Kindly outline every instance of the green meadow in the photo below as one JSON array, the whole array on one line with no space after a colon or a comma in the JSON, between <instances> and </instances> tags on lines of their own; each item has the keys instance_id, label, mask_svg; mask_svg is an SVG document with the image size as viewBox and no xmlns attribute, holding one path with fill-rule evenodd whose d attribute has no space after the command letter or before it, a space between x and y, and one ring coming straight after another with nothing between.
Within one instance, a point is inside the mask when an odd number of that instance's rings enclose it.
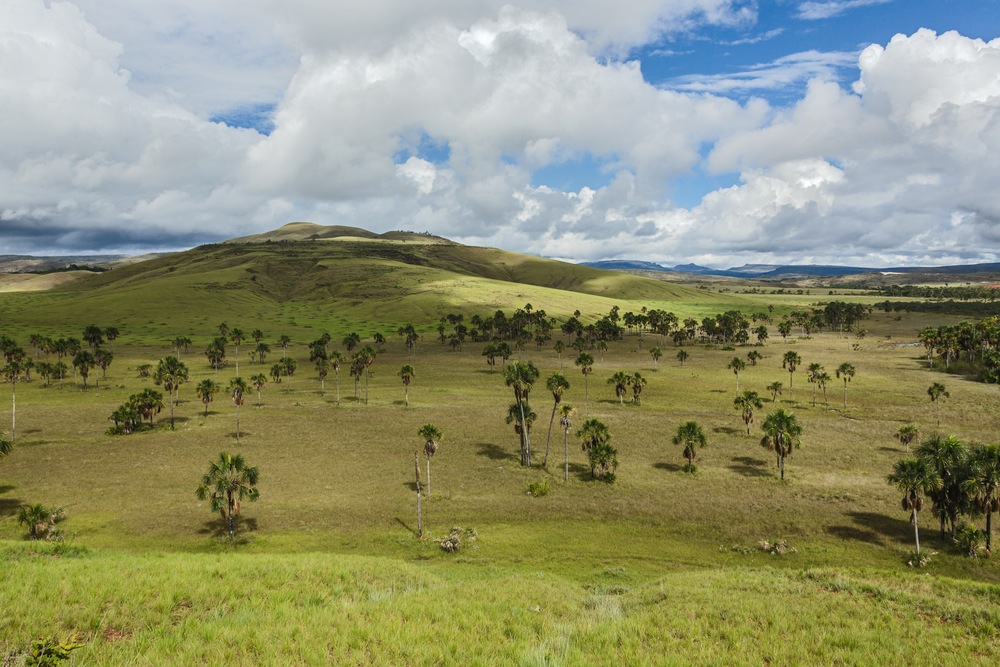
<instances>
[{"instance_id":1,"label":"green meadow","mask_svg":"<svg viewBox=\"0 0 1000 667\"><path fill-rule=\"evenodd\" d=\"M554 351L559 331L540 350L532 343L514 357L533 362L542 373L531 394L533 467L519 465L518 436L504 419L514 394L481 355L484 344L468 341L456 349L436 341L438 319L449 313L490 315L531 304L562 321L578 310L588 323L610 311L656 308L699 319L728 310L788 312L816 307L830 299L871 301L870 297L815 288L778 296L665 283L484 249L415 240L336 239L210 246L106 272L46 291L0 293L1 330L29 351L28 336L79 337L87 324L121 329L106 378L95 368L85 390L80 380L17 383L16 439L12 453L0 460L0 651L11 657L37 637L79 638L75 664L522 664L526 665L627 664L987 664L1000 658L1000 567L994 559L968 559L940 538L928 505L919 520L926 567L912 567L913 528L886 476L906 452L893 436L902 424L915 423L924 437L939 431L927 386L942 381L951 395L941 405L941 431L968 441L997 442L1000 392L957 367L946 373L928 366L916 332L959 319L940 314L871 314L864 339L829 331L782 339L773 325L763 346L684 345L690 357L681 365L673 341L647 333L611 342L586 379L574 364L575 350ZM248 395L240 411L223 391L206 407L193 392L200 380L235 376L234 349L217 375L202 352L222 321L245 332L260 328L272 350L264 364L250 365L250 343L240 348L240 376L264 372L281 357L278 336L289 335L296 374ZM155 384L136 369L172 354L177 335L194 341L181 359L191 371L175 409L174 429L164 408L151 432L108 436L111 412L131 395ZM223 451L239 453L260 470L260 501L244 502L235 541L195 491L210 461ZM306 345L328 331L335 349L350 331L369 344L377 331L388 340L372 367L367 405L345 366L321 388ZM607 423L620 460L614 485L595 481L574 431L590 416ZM760 421L778 406L795 414L804 430L780 481L773 454L760 446ZM444 434L431 465L431 493L421 501L425 539L418 539L413 454L424 446L416 431L427 422ZM65 508L61 542L30 542L15 517L20 506L36 503ZM577 410L568 440L569 482L563 480L564 438L557 418L543 468L552 403L544 379L558 370L572 383L563 400ZM739 373L740 389L756 389L766 401L749 433L733 403L737 380L725 364L753 349L764 358ZM708 438L692 475L672 434L689 419L699 422ZM606 380L619 369L647 378L641 405L621 404ZM805 367L817 361L831 374L844 361L858 369L850 384L834 379L824 393L806 381ZM437 543L453 526L476 531L457 553L445 553ZM395 331L409 322L422 334L411 356ZM407 408L398 372L404 363L415 367ZM791 381L781 358L790 349L804 359ZM0 405L9 417L12 385L2 384ZM774 403L766 387L777 380L785 387ZM548 495L532 496L528 484L546 482ZM664 351L654 368L649 348Z\"/></svg>"}]
</instances>

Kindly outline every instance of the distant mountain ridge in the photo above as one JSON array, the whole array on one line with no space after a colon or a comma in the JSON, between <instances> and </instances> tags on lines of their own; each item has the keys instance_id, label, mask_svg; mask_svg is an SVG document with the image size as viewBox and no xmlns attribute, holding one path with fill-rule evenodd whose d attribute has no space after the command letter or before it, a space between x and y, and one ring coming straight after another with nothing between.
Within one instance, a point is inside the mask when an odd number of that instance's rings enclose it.
<instances>
[{"instance_id":1,"label":"distant mountain ridge","mask_svg":"<svg viewBox=\"0 0 1000 667\"><path fill-rule=\"evenodd\" d=\"M748 264L727 269L715 269L691 263L678 265L671 267L651 262L635 260L606 260L594 262L582 262L584 266L613 270L643 270L756 279L783 279L812 277L834 277L875 273L906 273L960 275L987 273L1000 273L1000 263L986 263L924 267L915 266L882 268L834 265L782 265Z\"/></svg>"}]
</instances>

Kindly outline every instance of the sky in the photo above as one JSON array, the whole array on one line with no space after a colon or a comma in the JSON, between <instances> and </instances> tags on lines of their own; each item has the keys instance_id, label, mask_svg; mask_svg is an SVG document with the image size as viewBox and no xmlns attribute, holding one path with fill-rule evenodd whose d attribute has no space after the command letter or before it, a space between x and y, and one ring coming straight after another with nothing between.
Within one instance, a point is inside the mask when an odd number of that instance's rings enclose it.
<instances>
[{"instance_id":1,"label":"sky","mask_svg":"<svg viewBox=\"0 0 1000 667\"><path fill-rule=\"evenodd\" d=\"M321 0L74 0L3 0L0 4L0 254L50 255L168 251L271 230L293 221L434 233L461 242L574 261L628 259L725 267L754 263L842 264L879 267L1000 261L1000 3L995 0L542 0L368 0L362 4Z\"/></svg>"}]
</instances>

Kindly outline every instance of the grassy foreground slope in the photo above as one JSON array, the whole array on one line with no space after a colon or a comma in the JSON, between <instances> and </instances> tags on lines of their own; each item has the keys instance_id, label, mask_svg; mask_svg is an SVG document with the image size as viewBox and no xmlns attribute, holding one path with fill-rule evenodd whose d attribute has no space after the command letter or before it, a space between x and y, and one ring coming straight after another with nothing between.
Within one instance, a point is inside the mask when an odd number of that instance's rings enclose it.
<instances>
[{"instance_id":1,"label":"grassy foreground slope","mask_svg":"<svg viewBox=\"0 0 1000 667\"><path fill-rule=\"evenodd\" d=\"M393 332L397 323L433 324L441 314L533 305L564 316L578 308L591 319L611 308L666 307L684 316L743 306L744 313L767 308L771 295L740 304L734 296L668 285L646 299L602 273L554 273L585 291L605 279L627 299L518 283L471 272L531 271L542 284L551 265L538 260L432 243L341 236L327 241L213 246L106 273L58 292L0 295L0 321L25 347L28 332L77 337L86 323L121 328L108 376L82 390L80 382L18 384L17 446L0 464L0 647L4 654L40 635L82 633L88 644L76 653L78 664L907 664L917 654L936 664L985 664L998 658L1000 570L994 560L967 560L938 538L934 519L926 508L919 519L929 568L907 568L913 532L885 475L905 452L891 434L910 421L926 435L937 429L926 389L933 380L947 383L952 396L942 408L942 430L968 440L994 441L1000 429L997 388L926 368L921 349L906 346L927 321L922 315L873 316L863 342L831 332L783 341L773 330L760 362L742 371L739 385L767 397L757 421L776 406L794 412L804 427L803 444L788 461L788 480L777 480L773 459L733 410L734 377L725 364L750 349L694 345L682 367L668 338L628 336L600 355L586 385L570 354L530 345L521 355L542 370L531 401L539 415L532 436L536 467L518 465L516 435L503 418L512 395L499 373L490 373L474 343L453 352L427 332L411 358ZM275 350L265 366L250 366L243 348L240 375L264 371L278 358L275 338L288 333L297 375L247 397L236 442L234 405L224 393L205 409L192 388L215 375L200 352L223 320L246 331L260 327ZM152 382L137 376L136 365L166 357L177 334L195 337L173 431L165 408L151 433L106 436L111 410ZM543 380L558 370L572 383L563 400L579 409L573 430L589 415L606 422L620 455L617 483L595 484L575 436L569 435L570 480L562 481L563 436L556 426L548 468L540 467L552 401ZM236 547L219 538L221 523L193 493L208 462L222 450L240 452L261 470L261 502L246 504ZM305 345L326 330L336 342L355 328L366 339L381 330L390 342L374 363L368 406L358 400L346 369L322 393ZM423 501L425 527L431 539L459 525L479 532L458 554L444 554L433 539L416 540L412 453L422 445L415 432L429 421L445 433L433 466L432 495ZM843 407L840 383L828 387L829 407L799 371L791 394L780 357L790 348L832 370L846 360L858 367ZM13 514L20 505L37 502L65 507L67 543L27 544ZM696 419L710 436L696 475L685 474L680 449L669 443L677 425ZM639 406L618 403L606 379L617 370L640 371L649 381ZM397 371L406 362L417 369L406 408ZM817 295L781 295L780 308L816 306ZM760 541L786 540L796 551L774 556L757 548ZM552 492L540 498L526 494L528 483L547 481ZM765 387L777 379L787 388L773 405ZM655 369L647 349L654 344L666 352ZM9 385L0 385L0 406L9 406ZM217 377L225 385L235 373L231 363ZM512 305L488 307L490 293Z\"/></svg>"}]
</instances>

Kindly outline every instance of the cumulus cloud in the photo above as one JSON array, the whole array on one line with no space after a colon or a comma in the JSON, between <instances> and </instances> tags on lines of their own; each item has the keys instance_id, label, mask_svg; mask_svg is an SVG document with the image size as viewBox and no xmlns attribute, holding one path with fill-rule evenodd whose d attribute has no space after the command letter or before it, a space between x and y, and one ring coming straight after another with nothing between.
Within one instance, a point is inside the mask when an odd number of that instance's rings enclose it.
<instances>
[{"instance_id":1,"label":"cumulus cloud","mask_svg":"<svg viewBox=\"0 0 1000 667\"><path fill-rule=\"evenodd\" d=\"M994 258L1000 223L992 178L1000 165L1000 44L923 30L853 54L807 52L727 75L676 79L661 88L650 84L630 52L670 34L703 26L754 25L756 3L731 0L644 0L619 6L595 0L536 0L516 6L496 0L431 0L418 6L377 0L362 4L264 0L130 4L120 0L6 0L0 14L0 251L55 252L178 247L274 228L292 220L435 232L462 241L574 259L622 257L721 264L769 260L880 264ZM708 193L690 209L670 203L671 185L693 173L736 184ZM265 134L212 121L240 108L272 108L273 132ZM587 165L596 176L560 189L537 178L546 168ZM789 104L774 105L759 97L737 103L727 95L802 90ZM847 9L859 2L801 4L800 14ZM840 83L853 67L853 87Z\"/></svg>"}]
</instances>

